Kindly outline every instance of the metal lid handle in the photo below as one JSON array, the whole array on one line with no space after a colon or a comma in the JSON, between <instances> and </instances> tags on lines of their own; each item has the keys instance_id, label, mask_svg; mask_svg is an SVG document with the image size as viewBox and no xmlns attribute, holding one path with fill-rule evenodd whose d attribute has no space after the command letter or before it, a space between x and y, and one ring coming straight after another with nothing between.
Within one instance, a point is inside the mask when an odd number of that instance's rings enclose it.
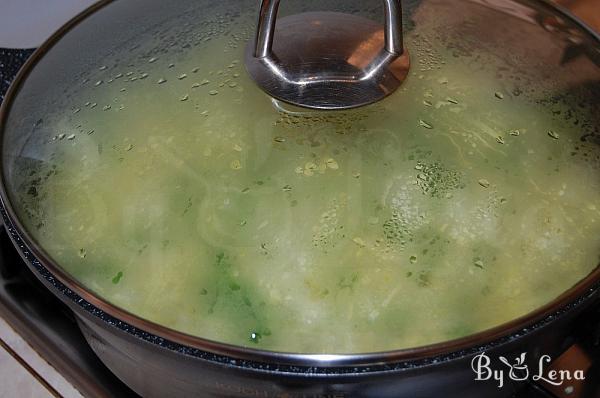
<instances>
[{"instance_id":1,"label":"metal lid handle","mask_svg":"<svg viewBox=\"0 0 600 398\"><path fill-rule=\"evenodd\" d=\"M271 54L277 16L280 0L262 0L259 14L258 25L256 36L256 43L254 55L257 58L265 58ZM401 0L383 0L385 9L385 48L387 52L398 56L403 53L402 13Z\"/></svg>"},{"instance_id":2,"label":"metal lid handle","mask_svg":"<svg viewBox=\"0 0 600 398\"><path fill-rule=\"evenodd\" d=\"M289 16L276 21L280 0L262 0L255 40L247 46L245 60L247 69L250 75L261 88L271 96L286 102L305 107L320 109L349 109L378 101L396 90L407 76L410 62L408 54L403 44L401 0L384 0L385 14L385 26L381 25L369 19L350 14L330 12L310 12Z\"/></svg>"}]
</instances>

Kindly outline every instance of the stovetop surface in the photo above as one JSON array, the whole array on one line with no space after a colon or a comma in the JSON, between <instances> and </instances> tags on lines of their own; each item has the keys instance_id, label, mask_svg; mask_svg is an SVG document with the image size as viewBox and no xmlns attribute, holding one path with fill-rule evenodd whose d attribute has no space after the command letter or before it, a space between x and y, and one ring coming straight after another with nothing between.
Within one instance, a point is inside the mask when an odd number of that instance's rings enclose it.
<instances>
[{"instance_id":1,"label":"stovetop surface","mask_svg":"<svg viewBox=\"0 0 600 398\"><path fill-rule=\"evenodd\" d=\"M89 347L78 327L73 315L67 307L38 281L21 259L4 228L0 228L0 315L48 362L79 390L84 396L97 397L138 397L134 393L105 367ZM598 372L600 358L595 356L592 368L596 371L589 374L584 385L579 385L572 389L555 389L551 394L547 388L528 383L514 398L600 398L600 376ZM0 49L0 104L3 100L5 93L18 70L34 50ZM575 359L575 353L563 356L569 360ZM578 348L574 347L571 351L578 352Z\"/></svg>"}]
</instances>

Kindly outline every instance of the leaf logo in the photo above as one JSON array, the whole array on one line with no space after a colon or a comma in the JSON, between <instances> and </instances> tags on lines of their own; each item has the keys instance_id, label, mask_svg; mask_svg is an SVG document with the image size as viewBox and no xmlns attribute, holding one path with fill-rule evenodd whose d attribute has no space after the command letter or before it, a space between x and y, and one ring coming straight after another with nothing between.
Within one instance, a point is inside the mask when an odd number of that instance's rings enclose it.
<instances>
[{"instance_id":1,"label":"leaf logo","mask_svg":"<svg viewBox=\"0 0 600 398\"><path fill-rule=\"evenodd\" d=\"M515 358L514 365L509 362L504 356L500 356L499 360L510 368L509 375L510 379L514 381L523 381L529 379L529 371L528 367L525 363L526 359L526 353L522 353L519 357Z\"/></svg>"}]
</instances>

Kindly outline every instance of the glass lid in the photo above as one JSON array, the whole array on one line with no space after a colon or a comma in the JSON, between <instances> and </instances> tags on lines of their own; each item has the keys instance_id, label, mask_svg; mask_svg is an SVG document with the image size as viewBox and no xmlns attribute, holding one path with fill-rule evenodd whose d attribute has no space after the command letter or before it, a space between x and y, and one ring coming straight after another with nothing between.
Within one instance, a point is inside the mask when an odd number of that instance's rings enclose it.
<instances>
[{"instance_id":1,"label":"glass lid","mask_svg":"<svg viewBox=\"0 0 600 398\"><path fill-rule=\"evenodd\" d=\"M343 354L387 351L439 343L484 331L524 316L554 301L597 268L600 258L600 44L596 37L544 2L531 0L403 0L403 42L411 59L408 74L397 90L378 102L350 110L326 111L301 108L272 98L257 86L245 68L246 45L254 39L258 9L256 0L182 0L175 2L131 0L109 2L46 46L5 108L2 157L5 201L17 217L25 235L76 282L109 303L139 317L190 335L227 344L281 352ZM380 0L288 1L281 3L278 19L306 12L336 12L369 18L384 27L384 9Z\"/></svg>"}]
</instances>

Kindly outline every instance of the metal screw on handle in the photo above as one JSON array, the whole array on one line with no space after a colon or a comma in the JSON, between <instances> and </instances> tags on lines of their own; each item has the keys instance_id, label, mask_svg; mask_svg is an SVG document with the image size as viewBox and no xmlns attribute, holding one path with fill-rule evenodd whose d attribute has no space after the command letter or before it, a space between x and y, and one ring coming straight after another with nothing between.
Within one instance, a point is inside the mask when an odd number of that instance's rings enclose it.
<instances>
[{"instance_id":1,"label":"metal screw on handle","mask_svg":"<svg viewBox=\"0 0 600 398\"><path fill-rule=\"evenodd\" d=\"M256 43L254 56L258 58L266 58L271 52L277 16L280 0L263 0L261 5L256 36ZM385 50L391 54L402 55L403 51L402 16L401 0L383 0L385 9Z\"/></svg>"},{"instance_id":2,"label":"metal screw on handle","mask_svg":"<svg viewBox=\"0 0 600 398\"><path fill-rule=\"evenodd\" d=\"M349 14L330 12L311 12L289 16L276 21L280 0L262 0L255 39L247 48L245 60L248 72L258 85L272 97L300 106L319 109L347 109L376 102L393 92L407 76L410 63L408 53L403 47L402 12L400 0L384 0L385 14L385 23L383 27L372 20Z\"/></svg>"}]
</instances>

